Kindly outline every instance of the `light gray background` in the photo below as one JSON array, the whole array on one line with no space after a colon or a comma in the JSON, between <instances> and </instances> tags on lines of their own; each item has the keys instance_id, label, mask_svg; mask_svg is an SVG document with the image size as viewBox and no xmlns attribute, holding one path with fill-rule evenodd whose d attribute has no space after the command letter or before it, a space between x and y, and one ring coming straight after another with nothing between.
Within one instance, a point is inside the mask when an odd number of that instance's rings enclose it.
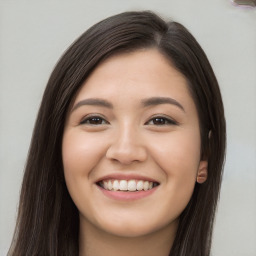
<instances>
[{"instance_id":1,"label":"light gray background","mask_svg":"<svg viewBox=\"0 0 256 256\"><path fill-rule=\"evenodd\" d=\"M50 73L57 60L63 52L83 31L96 22L104 18L122 11L147 9L156 11L166 17L171 17L185 25L198 40L206 52L212 64L220 84L223 96L226 114L228 138L227 156L221 196L214 235L212 256L256 256L256 250L256 102L256 8L237 8L228 0L132 0L128 1L114 0L73 1L63 0L26 1L22 0L1 0L0 6L0 182L0 255L5 255L9 246L14 228L19 194L24 166L34 123L43 91Z\"/></svg>"}]
</instances>

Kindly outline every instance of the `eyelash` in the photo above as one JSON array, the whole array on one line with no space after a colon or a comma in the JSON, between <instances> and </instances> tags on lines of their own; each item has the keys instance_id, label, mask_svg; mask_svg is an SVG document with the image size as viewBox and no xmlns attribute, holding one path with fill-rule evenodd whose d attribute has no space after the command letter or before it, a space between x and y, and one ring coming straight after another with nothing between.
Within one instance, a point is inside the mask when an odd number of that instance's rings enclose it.
<instances>
[{"instance_id":1,"label":"eyelash","mask_svg":"<svg viewBox=\"0 0 256 256\"><path fill-rule=\"evenodd\" d=\"M172 125L176 125L179 124L175 121L173 119L161 116L156 116L150 119L150 120L146 122L146 124L160 126ZM162 123L158 124L154 123L154 121L159 121ZM153 122L153 124L150 124L150 122Z\"/></svg>"},{"instance_id":2,"label":"eyelash","mask_svg":"<svg viewBox=\"0 0 256 256\"><path fill-rule=\"evenodd\" d=\"M88 125L92 125L96 126L99 125L108 124L110 123L103 118L103 117L95 115L91 115L93 116L89 116L84 119L79 123L81 124ZM90 123L90 122L94 121L93 122L97 121L96 122L100 121L101 123ZM103 121L105 123L102 123Z\"/></svg>"},{"instance_id":3,"label":"eyelash","mask_svg":"<svg viewBox=\"0 0 256 256\"><path fill-rule=\"evenodd\" d=\"M145 123L145 125L153 125L160 126L173 125L177 125L178 123L172 119L166 117L160 116L155 116ZM103 118L103 117L95 115L91 116L89 116L84 119L80 122L80 124L89 125L93 125L95 126L108 124L110 123ZM161 122L157 124L156 122L160 122L159 121ZM95 123L90 123L93 122Z\"/></svg>"}]
</instances>

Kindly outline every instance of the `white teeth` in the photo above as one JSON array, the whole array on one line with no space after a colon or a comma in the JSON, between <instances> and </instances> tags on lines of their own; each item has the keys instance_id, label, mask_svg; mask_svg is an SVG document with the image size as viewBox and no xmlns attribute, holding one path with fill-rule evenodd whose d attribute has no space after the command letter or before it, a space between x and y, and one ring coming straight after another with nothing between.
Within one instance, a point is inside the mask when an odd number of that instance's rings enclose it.
<instances>
[{"instance_id":1,"label":"white teeth","mask_svg":"<svg viewBox=\"0 0 256 256\"><path fill-rule=\"evenodd\" d=\"M119 189L123 191L126 191L128 187L127 181L125 180L121 180L120 182Z\"/></svg>"},{"instance_id":2,"label":"white teeth","mask_svg":"<svg viewBox=\"0 0 256 256\"><path fill-rule=\"evenodd\" d=\"M136 191L136 181L134 180L129 180L128 183L128 190L131 191Z\"/></svg>"},{"instance_id":3,"label":"white teeth","mask_svg":"<svg viewBox=\"0 0 256 256\"><path fill-rule=\"evenodd\" d=\"M104 189L108 189L108 182L106 181L104 181L103 184Z\"/></svg>"},{"instance_id":4,"label":"white teeth","mask_svg":"<svg viewBox=\"0 0 256 256\"><path fill-rule=\"evenodd\" d=\"M141 180L137 182L137 187L136 187L138 191L144 190L143 189L143 180L142 182Z\"/></svg>"},{"instance_id":5,"label":"white teeth","mask_svg":"<svg viewBox=\"0 0 256 256\"><path fill-rule=\"evenodd\" d=\"M130 181L124 180L105 180L101 182L101 186L105 189L107 190L120 191L142 191L142 190L146 191L153 188L154 187L154 183L150 181L137 180L128 180Z\"/></svg>"},{"instance_id":6,"label":"white teeth","mask_svg":"<svg viewBox=\"0 0 256 256\"><path fill-rule=\"evenodd\" d=\"M143 185L143 187L145 191L149 189L149 182L147 181L145 181Z\"/></svg>"},{"instance_id":7,"label":"white teeth","mask_svg":"<svg viewBox=\"0 0 256 256\"><path fill-rule=\"evenodd\" d=\"M108 182L108 190L112 190L112 184L110 180Z\"/></svg>"},{"instance_id":8,"label":"white teeth","mask_svg":"<svg viewBox=\"0 0 256 256\"><path fill-rule=\"evenodd\" d=\"M116 180L114 180L113 184L113 188L116 192L119 188L119 182Z\"/></svg>"}]
</instances>

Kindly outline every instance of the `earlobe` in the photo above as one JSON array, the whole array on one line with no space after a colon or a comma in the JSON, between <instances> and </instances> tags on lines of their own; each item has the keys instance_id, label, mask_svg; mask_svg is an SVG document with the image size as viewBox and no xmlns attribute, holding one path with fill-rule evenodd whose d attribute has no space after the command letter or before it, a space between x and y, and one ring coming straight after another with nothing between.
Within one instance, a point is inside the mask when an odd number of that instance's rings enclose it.
<instances>
[{"instance_id":1,"label":"earlobe","mask_svg":"<svg viewBox=\"0 0 256 256\"><path fill-rule=\"evenodd\" d=\"M207 180L208 172L208 161L201 161L199 165L199 167L197 175L197 182L201 184L205 182Z\"/></svg>"}]
</instances>

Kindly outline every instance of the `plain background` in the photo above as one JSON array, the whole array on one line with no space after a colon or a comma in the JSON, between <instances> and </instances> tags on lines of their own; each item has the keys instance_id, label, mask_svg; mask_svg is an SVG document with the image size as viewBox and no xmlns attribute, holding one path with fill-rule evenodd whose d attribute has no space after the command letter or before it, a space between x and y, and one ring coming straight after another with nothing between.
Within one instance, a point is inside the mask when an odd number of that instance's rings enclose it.
<instances>
[{"instance_id":1,"label":"plain background","mask_svg":"<svg viewBox=\"0 0 256 256\"><path fill-rule=\"evenodd\" d=\"M228 139L227 155L220 202L217 215L213 243L212 256L256 256L256 110L256 8L245 8L237 7L228 0L132 0L128 1L114 0L73 1L63 0L26 1L22 0L1 0L0 5L0 204L0 255L6 255L11 239L15 224L19 194L24 166L34 123L44 88L53 67L63 52L72 42L76 38L89 27L100 20L111 15L128 10L152 10L166 18L171 18L185 25L197 39L205 51L209 58L220 84L226 112Z\"/></svg>"}]
</instances>

